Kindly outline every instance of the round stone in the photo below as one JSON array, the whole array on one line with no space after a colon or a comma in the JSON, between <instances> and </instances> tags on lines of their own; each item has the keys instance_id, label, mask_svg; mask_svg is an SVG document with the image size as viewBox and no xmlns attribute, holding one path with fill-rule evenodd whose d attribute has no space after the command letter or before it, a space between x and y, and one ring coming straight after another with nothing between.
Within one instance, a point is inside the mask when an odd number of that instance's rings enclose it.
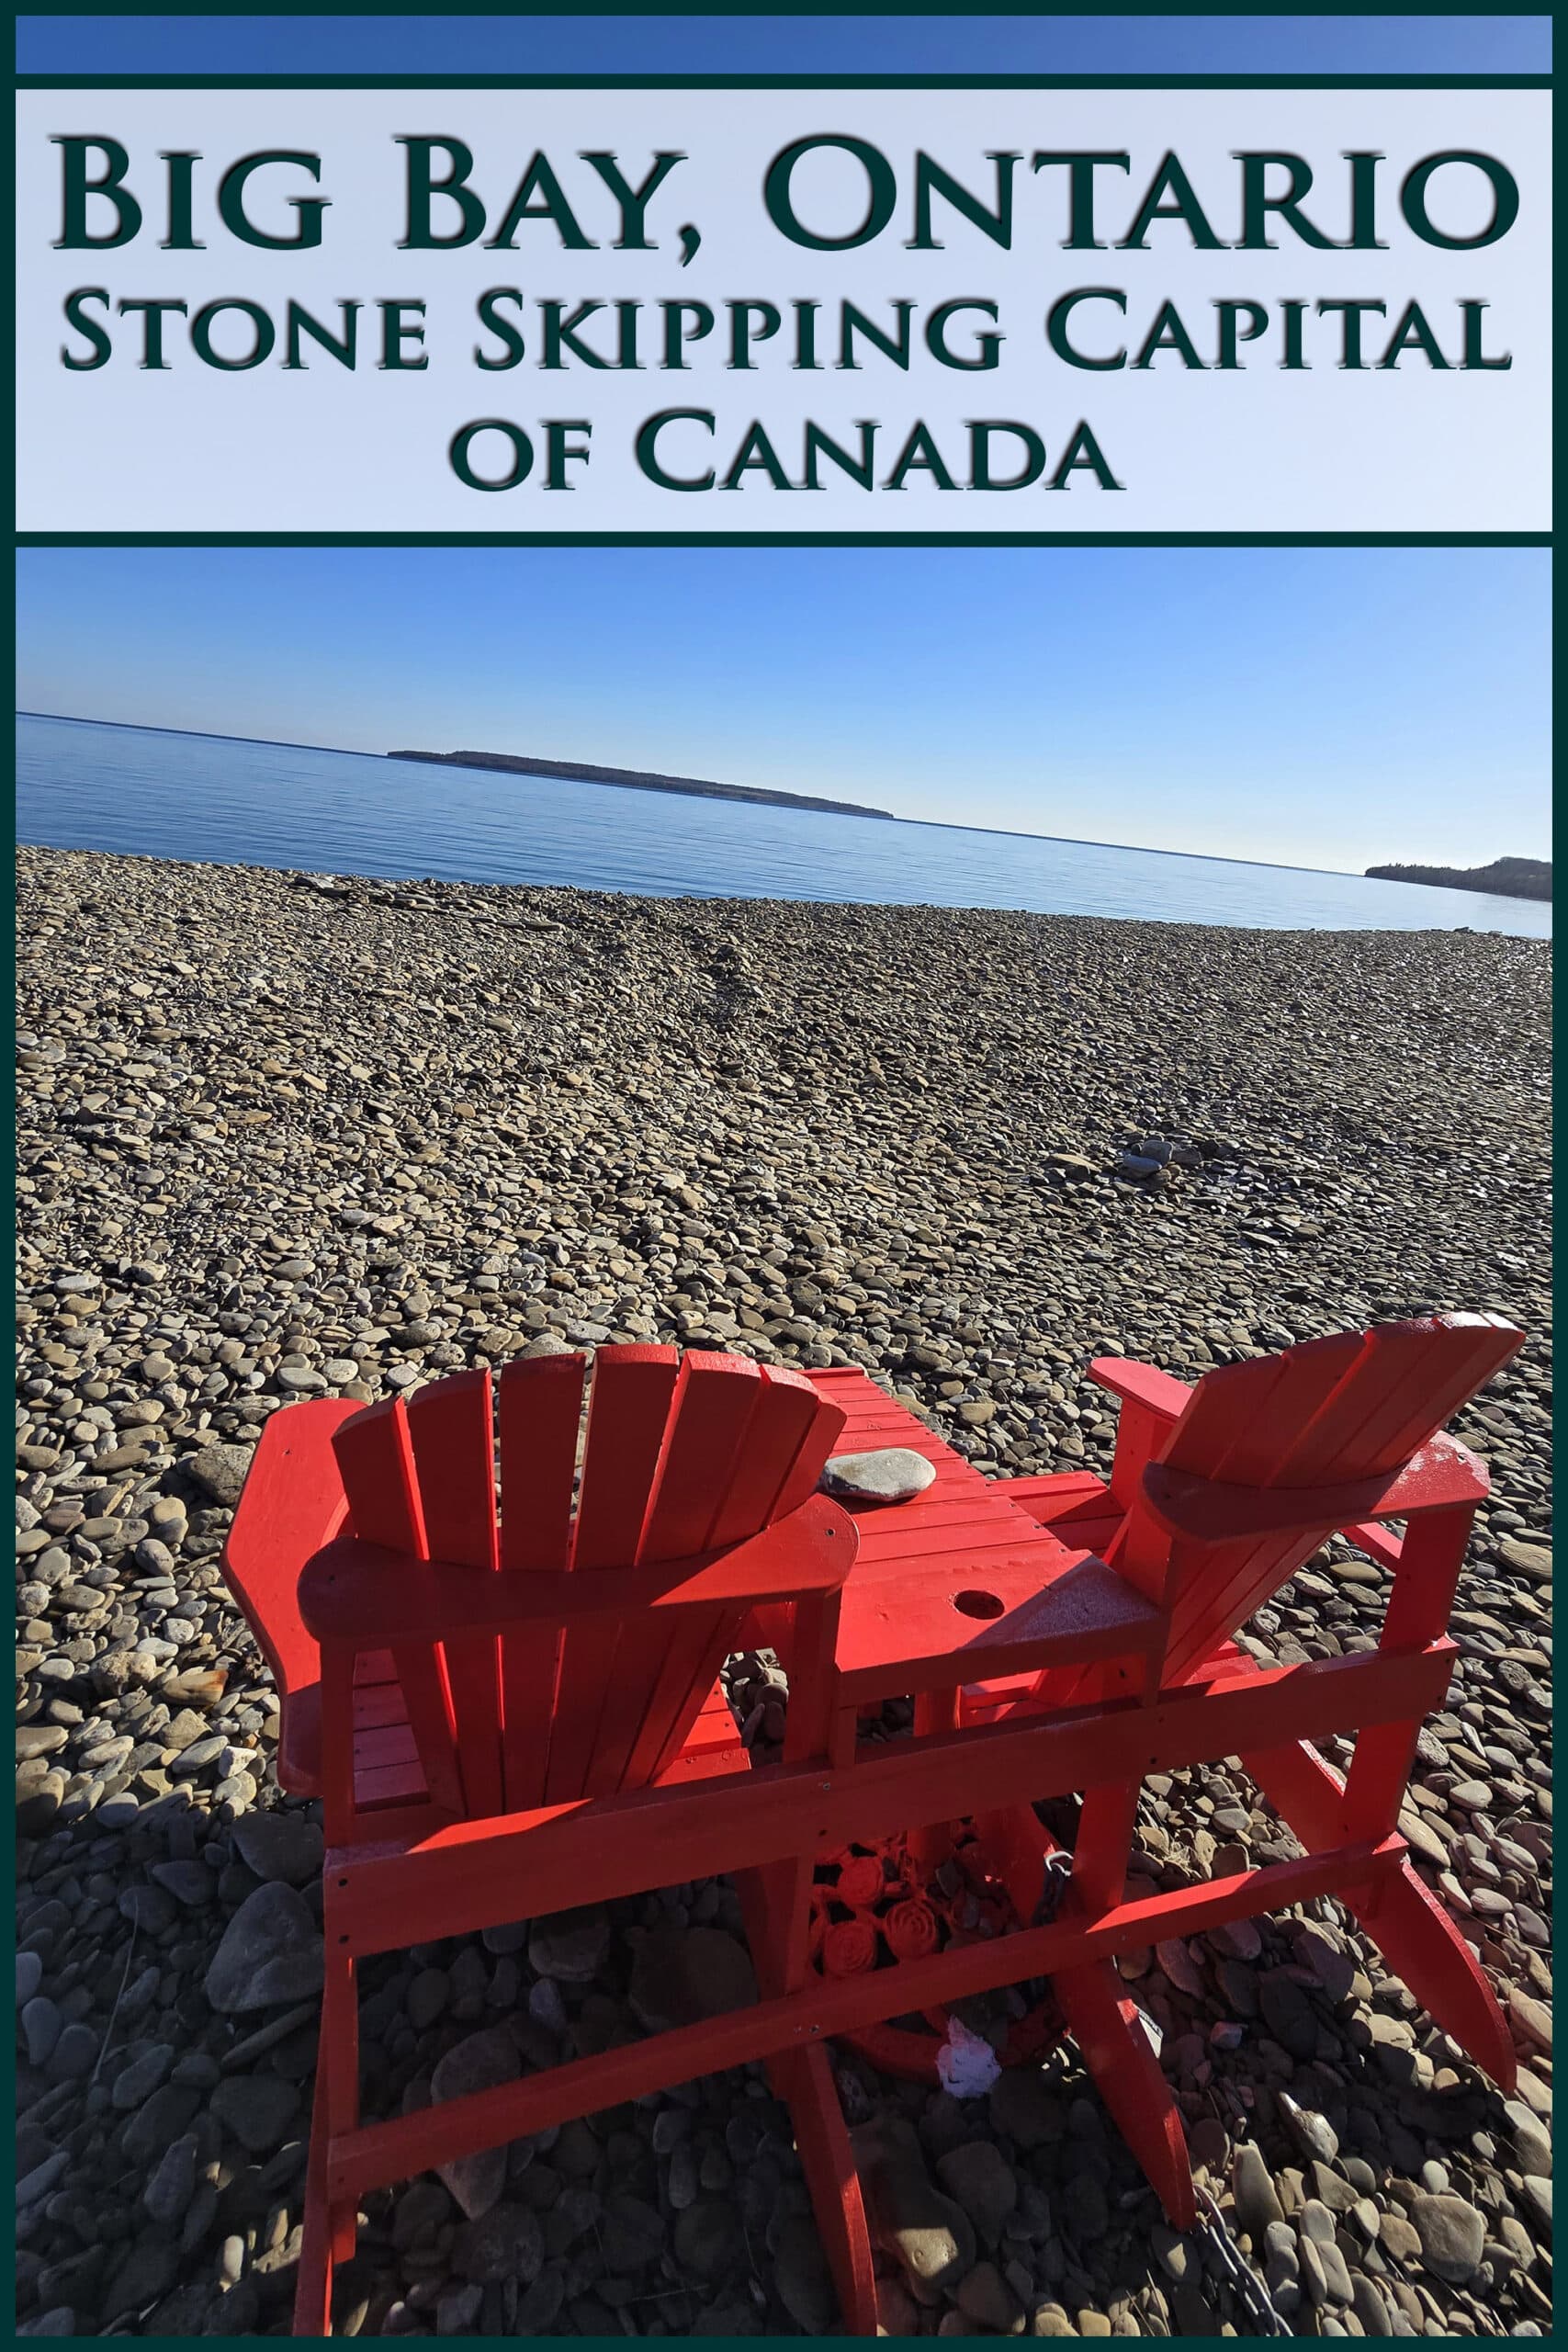
<instances>
[{"instance_id":1,"label":"round stone","mask_svg":"<svg viewBox=\"0 0 1568 2352\"><path fill-rule=\"evenodd\" d=\"M1420 2194L1411 2206L1411 2219L1419 2238L1421 2257L1427 2268L1444 2280L1461 2285L1472 2277L1482 2261L1485 2239L1484 2217L1464 2199L1454 2194Z\"/></svg>"},{"instance_id":2,"label":"round stone","mask_svg":"<svg viewBox=\"0 0 1568 2352\"><path fill-rule=\"evenodd\" d=\"M645 1934L634 1959L629 1991L630 2006L649 2032L690 2025L755 2002L758 1996L755 1971L744 1946L718 1928L657 1928Z\"/></svg>"},{"instance_id":3,"label":"round stone","mask_svg":"<svg viewBox=\"0 0 1568 2352\"><path fill-rule=\"evenodd\" d=\"M910 1499L927 1490L936 1480L936 1466L923 1455L908 1447L893 1447L832 1458L826 1464L819 1481L823 1493L847 1502L894 1504Z\"/></svg>"}]
</instances>

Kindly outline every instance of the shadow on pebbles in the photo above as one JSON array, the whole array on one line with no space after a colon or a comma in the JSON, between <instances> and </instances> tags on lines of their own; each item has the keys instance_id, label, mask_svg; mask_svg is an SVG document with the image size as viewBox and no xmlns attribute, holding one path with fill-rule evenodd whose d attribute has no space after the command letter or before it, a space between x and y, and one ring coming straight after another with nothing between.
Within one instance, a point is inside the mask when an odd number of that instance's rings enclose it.
<instances>
[{"instance_id":1,"label":"shadow on pebbles","mask_svg":"<svg viewBox=\"0 0 1568 2352\"><path fill-rule=\"evenodd\" d=\"M1292 2334L1542 2334L1550 2324L1551 1856L1547 1031L1550 954L1541 943L1472 934L1270 933L918 909L679 901L250 872L28 849L21 854L21 1404L18 1430L18 2321L23 2334L285 2334L297 2251L321 1975L318 1822L272 1783L276 1702L215 1565L260 1424L297 1396L374 1396L528 1347L664 1339L810 1367L860 1362L990 1476L1109 1464L1115 1414L1082 1374L1096 1351L1135 1354L1184 1376L1334 1328L1437 1307L1500 1310L1528 1327L1526 1352L1457 1424L1494 1468L1454 1618L1461 1655L1446 1708L1422 1730L1404 1828L1418 1868L1484 1956L1521 2055L1519 2096L1506 2104L1422 2014L1333 1902L1123 1958L1227 2231ZM338 2323L359 2334L822 2334L837 2317L784 2108L744 2069L615 2109L369 2199ZM1170 2233L1068 2046L970 2101L892 2082L842 2054L837 2076L874 2213L886 2327L891 2334L1253 2334L1258 2325L1211 2237ZM361 1978L366 2111L388 2115L747 1997L735 1894L712 1882L373 1960ZM1166 1887L1290 1849L1238 1770L1222 1765L1145 1784L1133 1886ZM1285 1661L1364 1646L1388 1598L1380 1570L1336 1543L1252 1622L1257 1653ZM766 1654L731 1661L729 1693L758 1755L774 1754L788 1692Z\"/></svg>"}]
</instances>

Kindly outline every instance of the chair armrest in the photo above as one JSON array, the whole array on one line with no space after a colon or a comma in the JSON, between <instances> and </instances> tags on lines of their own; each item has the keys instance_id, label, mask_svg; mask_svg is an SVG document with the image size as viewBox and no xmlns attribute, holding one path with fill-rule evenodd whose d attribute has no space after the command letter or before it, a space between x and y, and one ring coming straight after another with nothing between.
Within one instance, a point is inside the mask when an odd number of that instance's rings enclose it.
<instances>
[{"instance_id":1,"label":"chair armrest","mask_svg":"<svg viewBox=\"0 0 1568 2352\"><path fill-rule=\"evenodd\" d=\"M327 1544L307 1562L298 1585L304 1624L319 1641L386 1647L635 1616L643 1611L741 1606L834 1591L842 1585L858 1550L859 1532L848 1513L824 1497L813 1497L794 1512L755 1536L718 1551L637 1568L502 1573L446 1561L424 1561L347 1537Z\"/></svg>"},{"instance_id":2,"label":"chair armrest","mask_svg":"<svg viewBox=\"0 0 1568 2352\"><path fill-rule=\"evenodd\" d=\"M1172 1420L1179 1419L1194 1393L1191 1387L1162 1371L1129 1360L1103 1357L1093 1360L1088 1368L1088 1378L1124 1401L1134 1403Z\"/></svg>"},{"instance_id":3,"label":"chair armrest","mask_svg":"<svg viewBox=\"0 0 1568 2352\"><path fill-rule=\"evenodd\" d=\"M1173 1534L1213 1543L1249 1540L1277 1533L1348 1530L1363 1521L1415 1517L1426 1512L1474 1504L1489 1493L1489 1476L1483 1464L1458 1441L1441 1434L1393 1471L1333 1486L1296 1488L1231 1486L1152 1463L1143 1471L1143 1493L1155 1518Z\"/></svg>"},{"instance_id":4,"label":"chair armrest","mask_svg":"<svg viewBox=\"0 0 1568 2352\"><path fill-rule=\"evenodd\" d=\"M220 1569L265 1656L281 1699L317 1682L320 1668L318 1645L300 1617L297 1589L301 1567L343 1525L348 1510L331 1441L337 1428L364 1408L353 1399L321 1399L284 1408L270 1417L260 1434L220 1563Z\"/></svg>"}]
</instances>

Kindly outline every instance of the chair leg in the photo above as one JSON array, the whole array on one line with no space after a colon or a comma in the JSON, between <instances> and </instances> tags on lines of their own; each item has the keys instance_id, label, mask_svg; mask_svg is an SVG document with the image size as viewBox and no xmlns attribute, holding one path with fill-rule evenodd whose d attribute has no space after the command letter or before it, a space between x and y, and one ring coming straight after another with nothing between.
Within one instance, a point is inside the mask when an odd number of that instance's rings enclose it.
<instances>
[{"instance_id":1,"label":"chair leg","mask_svg":"<svg viewBox=\"0 0 1568 2352\"><path fill-rule=\"evenodd\" d=\"M1383 1881L1374 1913L1363 1917L1361 1904L1352 1895L1348 1905L1379 1947L1386 1962L1438 2025L1511 2097L1517 2088L1517 2059L1506 2020L1477 1957L1444 1908L1407 1863Z\"/></svg>"},{"instance_id":2,"label":"chair leg","mask_svg":"<svg viewBox=\"0 0 1568 2352\"><path fill-rule=\"evenodd\" d=\"M1441 1905L1434 1898L1407 1862L1364 1892L1346 1890L1339 1896L1424 2008L1495 2082L1511 2094L1517 2083L1517 2059L1508 2029L1478 1959ZM1241 1758L1243 1768L1304 1846L1311 1851L1324 1852L1345 1841L1345 1782L1308 1742Z\"/></svg>"},{"instance_id":3,"label":"chair leg","mask_svg":"<svg viewBox=\"0 0 1568 2352\"><path fill-rule=\"evenodd\" d=\"M1139 2015L1111 1961L1096 1959L1055 1973L1050 1981L1063 2018L1107 2107L1157 2193L1171 2226L1186 2230L1197 2216L1190 2168L1181 2120ZM1089 1917L1121 1901L1138 1783L1086 1790L1068 1900L1074 1916ZM1028 1920L1043 1892L1042 1868L1055 1846L1029 1806L1012 1806L976 1817L976 1825L991 1865L999 1871L1020 1917Z\"/></svg>"},{"instance_id":4,"label":"chair leg","mask_svg":"<svg viewBox=\"0 0 1568 2352\"><path fill-rule=\"evenodd\" d=\"M1098 1961L1055 1974L1052 1984L1064 2016L1099 2091L1127 2143L1156 2191L1171 2228L1184 2232L1196 2222L1196 2203L1182 2122L1133 1999L1122 1991L1120 1978L1110 1961Z\"/></svg>"},{"instance_id":5,"label":"chair leg","mask_svg":"<svg viewBox=\"0 0 1568 2352\"><path fill-rule=\"evenodd\" d=\"M815 2043L768 2061L768 2071L774 2091L788 2106L817 2222L838 2293L842 2333L873 2336L877 2334L877 2308L871 2245L860 2180L824 2045Z\"/></svg>"},{"instance_id":6,"label":"chair leg","mask_svg":"<svg viewBox=\"0 0 1568 2352\"><path fill-rule=\"evenodd\" d=\"M734 1871L731 1875L741 1902L746 1935L762 1998L771 1998L798 1990L806 1984L809 1968L810 1897L814 1866L808 1858Z\"/></svg>"},{"instance_id":7,"label":"chair leg","mask_svg":"<svg viewBox=\"0 0 1568 2352\"><path fill-rule=\"evenodd\" d=\"M1090 1917L1119 1905L1123 1897L1141 1781L1089 1787L1083 1792L1072 1866L1071 1888L1074 1904Z\"/></svg>"},{"instance_id":8,"label":"chair leg","mask_svg":"<svg viewBox=\"0 0 1568 2352\"><path fill-rule=\"evenodd\" d=\"M335 1954L330 1943L330 1914L302 2234L293 2324L294 2335L322 2335L331 2334L331 2297L335 2268L354 2258L357 2230L357 2201L332 2202L327 2189L327 2160L331 2138L354 2131L358 2121L359 2071L357 1995L354 1960Z\"/></svg>"},{"instance_id":9,"label":"chair leg","mask_svg":"<svg viewBox=\"0 0 1568 2352\"><path fill-rule=\"evenodd\" d=\"M312 2109L301 2235L291 2328L294 2336L325 2336L330 2334L331 2304L334 2260L333 2234L326 2195L327 2107L325 2054L319 2050Z\"/></svg>"},{"instance_id":10,"label":"chair leg","mask_svg":"<svg viewBox=\"0 0 1568 2352\"><path fill-rule=\"evenodd\" d=\"M817 2043L780 2053L766 2062L770 2083L788 2109L815 2217L838 2293L842 2333L876 2335L877 2313L870 2238L859 2177L824 2045ZM813 1867L808 1857L794 1861L735 1872L760 1988L764 1998L799 1989L810 1969L807 1941Z\"/></svg>"},{"instance_id":11,"label":"chair leg","mask_svg":"<svg viewBox=\"0 0 1568 2352\"><path fill-rule=\"evenodd\" d=\"M917 1737L924 1737L956 1729L961 1718L961 1694L957 1687L916 1694L913 1732ZM938 1870L951 1858L953 1849L952 1828L946 1822L921 1826L908 1834L908 1853L928 1878L934 1877Z\"/></svg>"}]
</instances>

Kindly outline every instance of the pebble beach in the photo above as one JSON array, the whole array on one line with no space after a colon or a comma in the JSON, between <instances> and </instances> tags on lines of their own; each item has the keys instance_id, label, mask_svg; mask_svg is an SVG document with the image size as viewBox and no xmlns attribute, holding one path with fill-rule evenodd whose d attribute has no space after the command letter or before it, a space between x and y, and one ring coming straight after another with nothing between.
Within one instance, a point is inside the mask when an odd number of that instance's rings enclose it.
<instances>
[{"instance_id":1,"label":"pebble beach","mask_svg":"<svg viewBox=\"0 0 1568 2352\"><path fill-rule=\"evenodd\" d=\"M1403 1829L1417 1868L1482 1955L1520 2052L1519 2090L1506 2101L1435 2027L1333 1901L1124 1956L1221 2222L1173 2235L1068 2044L970 2101L893 2081L842 2055L840 2095L875 2177L884 2324L894 2335L1156 2335L1261 2332L1227 2243L1291 2334L1545 2335L1551 2312L1550 944L1482 933L1280 932L998 912L389 882L30 848L19 852L17 2321L24 2335L287 2335L298 2241L321 1985L319 1813L276 1788L276 1700L216 1562L265 1420L300 1396L380 1396L523 1349L655 1339L809 1368L858 1363L990 1476L1110 1466L1116 1407L1084 1377L1095 1354L1135 1356L1182 1377L1329 1331L1440 1309L1501 1313L1527 1330L1524 1351L1452 1426L1492 1467L1451 1628L1461 1652L1445 1709L1423 1729ZM830 2334L837 2318L784 2110L745 2068L514 2144L482 2197L430 2176L369 2200L336 2324L359 2335ZM366 2111L392 2115L418 2098L608 2045L744 1969L734 1891L716 1881L385 1956L361 1972ZM1145 1782L1134 1894L1298 1850L1235 1767ZM1251 1622L1248 1646L1279 1663L1369 1646L1388 1602L1387 1576L1337 1539ZM730 1661L728 1692L759 1757L773 1753L788 1693L765 1653Z\"/></svg>"}]
</instances>

